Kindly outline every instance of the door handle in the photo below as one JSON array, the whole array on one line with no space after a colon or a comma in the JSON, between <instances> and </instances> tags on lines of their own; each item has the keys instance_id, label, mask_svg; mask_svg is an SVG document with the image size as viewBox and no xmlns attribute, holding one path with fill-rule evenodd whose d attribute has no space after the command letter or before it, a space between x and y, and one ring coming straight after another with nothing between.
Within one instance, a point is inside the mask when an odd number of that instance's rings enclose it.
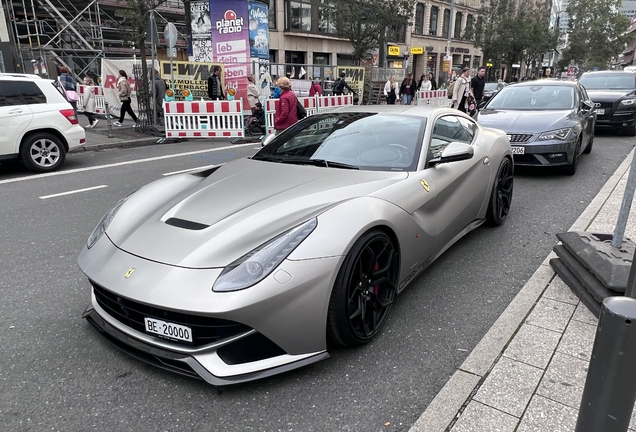
<instances>
[{"instance_id":1,"label":"door handle","mask_svg":"<svg viewBox=\"0 0 636 432\"><path fill-rule=\"evenodd\" d=\"M7 112L10 114L15 114L22 113L23 111L23 109L14 109Z\"/></svg>"}]
</instances>

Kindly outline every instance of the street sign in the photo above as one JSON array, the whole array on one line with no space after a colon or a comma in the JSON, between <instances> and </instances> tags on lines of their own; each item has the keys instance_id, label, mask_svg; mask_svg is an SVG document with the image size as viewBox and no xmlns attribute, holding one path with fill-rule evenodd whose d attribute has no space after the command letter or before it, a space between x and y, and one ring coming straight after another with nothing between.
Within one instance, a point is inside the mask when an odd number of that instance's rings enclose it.
<instances>
[{"instance_id":1,"label":"street sign","mask_svg":"<svg viewBox=\"0 0 636 432\"><path fill-rule=\"evenodd\" d=\"M450 72L451 70L451 60L449 59L444 59L443 62L443 72Z\"/></svg>"},{"instance_id":2,"label":"street sign","mask_svg":"<svg viewBox=\"0 0 636 432\"><path fill-rule=\"evenodd\" d=\"M520 64L516 63L514 64L512 64L512 68L520 68Z\"/></svg>"},{"instance_id":3,"label":"street sign","mask_svg":"<svg viewBox=\"0 0 636 432\"><path fill-rule=\"evenodd\" d=\"M176 46L177 36L177 31L176 26L172 23L169 22L165 27L164 32L164 37L166 44L168 48L173 48Z\"/></svg>"},{"instance_id":4,"label":"street sign","mask_svg":"<svg viewBox=\"0 0 636 432\"><path fill-rule=\"evenodd\" d=\"M400 54L400 47L398 46L388 46L388 55L393 56L399 56Z\"/></svg>"},{"instance_id":5,"label":"street sign","mask_svg":"<svg viewBox=\"0 0 636 432\"><path fill-rule=\"evenodd\" d=\"M177 49L176 47L172 47L172 48L169 47L166 49L168 58L176 58L177 56Z\"/></svg>"}]
</instances>

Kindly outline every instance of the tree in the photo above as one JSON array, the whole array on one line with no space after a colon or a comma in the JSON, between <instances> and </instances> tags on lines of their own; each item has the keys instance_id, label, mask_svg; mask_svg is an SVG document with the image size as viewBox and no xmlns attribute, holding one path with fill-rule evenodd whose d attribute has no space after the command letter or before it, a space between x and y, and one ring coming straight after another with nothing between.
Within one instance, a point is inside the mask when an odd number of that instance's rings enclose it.
<instances>
[{"instance_id":1,"label":"tree","mask_svg":"<svg viewBox=\"0 0 636 432\"><path fill-rule=\"evenodd\" d=\"M526 64L527 75L533 62L539 63L543 54L556 50L561 38L560 30L558 26L550 27L550 10L535 3L529 2L529 4L521 5L518 16L525 22L523 28L525 40L524 60Z\"/></svg>"},{"instance_id":2,"label":"tree","mask_svg":"<svg viewBox=\"0 0 636 432\"><path fill-rule=\"evenodd\" d=\"M482 6L479 10L476 22L472 28L467 28L464 37L466 39L472 41L474 47L482 50L484 56L484 60L488 61L504 53L508 44L505 38L508 32L506 25L508 20L501 17L509 17L513 15L514 5L513 0L483 0Z\"/></svg>"},{"instance_id":3,"label":"tree","mask_svg":"<svg viewBox=\"0 0 636 432\"><path fill-rule=\"evenodd\" d=\"M563 67L572 60L586 68L590 68L596 66L602 69L607 67L611 59L619 55L630 38L630 35L626 33L630 25L630 21L620 10L622 0L571 0L568 5L567 12L569 16L568 29L568 46L563 52Z\"/></svg>"},{"instance_id":4,"label":"tree","mask_svg":"<svg viewBox=\"0 0 636 432\"><path fill-rule=\"evenodd\" d=\"M398 28L405 28L410 23L417 0L348 0L346 1L336 1L324 6L329 16L331 16L338 36L350 41L353 46L353 60L357 63L364 58L367 52L379 47L387 28L393 27Z\"/></svg>"}]
</instances>

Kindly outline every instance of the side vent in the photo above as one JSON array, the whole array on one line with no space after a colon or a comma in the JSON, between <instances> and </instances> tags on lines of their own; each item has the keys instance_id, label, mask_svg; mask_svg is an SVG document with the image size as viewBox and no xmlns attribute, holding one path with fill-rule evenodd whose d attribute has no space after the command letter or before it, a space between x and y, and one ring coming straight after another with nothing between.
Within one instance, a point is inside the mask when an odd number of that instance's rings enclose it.
<instances>
[{"instance_id":1,"label":"side vent","mask_svg":"<svg viewBox=\"0 0 636 432\"><path fill-rule=\"evenodd\" d=\"M205 178L209 176L221 167L223 165L218 165L205 170L190 172L189 174L194 176L201 177Z\"/></svg>"},{"instance_id":2,"label":"side vent","mask_svg":"<svg viewBox=\"0 0 636 432\"><path fill-rule=\"evenodd\" d=\"M209 227L208 225L202 224L195 222L190 221L177 218L170 218L165 221L166 224L177 227L190 230L202 230Z\"/></svg>"}]
</instances>

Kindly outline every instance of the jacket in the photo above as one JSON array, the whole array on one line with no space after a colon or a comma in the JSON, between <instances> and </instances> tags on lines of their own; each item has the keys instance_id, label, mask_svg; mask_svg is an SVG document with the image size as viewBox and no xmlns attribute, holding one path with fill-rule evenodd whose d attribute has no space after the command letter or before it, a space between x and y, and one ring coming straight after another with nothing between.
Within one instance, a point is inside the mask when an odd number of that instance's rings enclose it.
<instances>
[{"instance_id":1,"label":"jacket","mask_svg":"<svg viewBox=\"0 0 636 432\"><path fill-rule=\"evenodd\" d=\"M411 86L410 87L410 95L414 97L417 90L416 85L417 85L415 80L412 80L409 85L407 80L403 80L403 81L400 87L400 95L406 95L407 85Z\"/></svg>"},{"instance_id":2,"label":"jacket","mask_svg":"<svg viewBox=\"0 0 636 432\"><path fill-rule=\"evenodd\" d=\"M457 109L463 97L469 89L469 82L467 78L460 76L455 83L453 87L453 93L452 98L453 104L452 108ZM465 108L467 108L467 102L468 98L466 98L465 104Z\"/></svg>"},{"instance_id":3,"label":"jacket","mask_svg":"<svg viewBox=\"0 0 636 432\"><path fill-rule=\"evenodd\" d=\"M225 97L221 80L219 76L213 74L208 77L208 97L213 100L221 100L225 99ZM218 86L217 84L218 81Z\"/></svg>"},{"instance_id":4,"label":"jacket","mask_svg":"<svg viewBox=\"0 0 636 432\"><path fill-rule=\"evenodd\" d=\"M423 80L421 84L419 90L420 91L428 91L432 90L432 84L430 80Z\"/></svg>"},{"instance_id":5,"label":"jacket","mask_svg":"<svg viewBox=\"0 0 636 432\"><path fill-rule=\"evenodd\" d=\"M313 82L311 86L309 92L309 97L311 97L315 95L315 94L322 95L322 88L320 84L316 82Z\"/></svg>"},{"instance_id":6,"label":"jacket","mask_svg":"<svg viewBox=\"0 0 636 432\"><path fill-rule=\"evenodd\" d=\"M247 100L250 108L254 108L256 107L256 103L259 102L259 98L260 94L259 90L255 83L250 83L248 84L247 91Z\"/></svg>"},{"instance_id":7,"label":"jacket","mask_svg":"<svg viewBox=\"0 0 636 432\"><path fill-rule=\"evenodd\" d=\"M94 92L94 87L90 86L85 86L83 95L82 104L85 112L91 113L95 113L96 106L96 102Z\"/></svg>"},{"instance_id":8,"label":"jacket","mask_svg":"<svg viewBox=\"0 0 636 432\"><path fill-rule=\"evenodd\" d=\"M281 94L279 104L275 112L274 121L274 126L276 130L284 130L298 121L297 110L297 105L298 99L292 90L284 90Z\"/></svg>"},{"instance_id":9,"label":"jacket","mask_svg":"<svg viewBox=\"0 0 636 432\"><path fill-rule=\"evenodd\" d=\"M385 84L383 92L384 96L386 96L388 97L391 90L391 83L389 79ZM395 90L395 95L397 96L399 92L398 84L397 81L396 81L393 86L394 92Z\"/></svg>"},{"instance_id":10,"label":"jacket","mask_svg":"<svg viewBox=\"0 0 636 432\"><path fill-rule=\"evenodd\" d=\"M127 78L121 77L118 80L116 85L118 93L119 99L121 101L125 101L130 99L131 93L131 88Z\"/></svg>"}]
</instances>

